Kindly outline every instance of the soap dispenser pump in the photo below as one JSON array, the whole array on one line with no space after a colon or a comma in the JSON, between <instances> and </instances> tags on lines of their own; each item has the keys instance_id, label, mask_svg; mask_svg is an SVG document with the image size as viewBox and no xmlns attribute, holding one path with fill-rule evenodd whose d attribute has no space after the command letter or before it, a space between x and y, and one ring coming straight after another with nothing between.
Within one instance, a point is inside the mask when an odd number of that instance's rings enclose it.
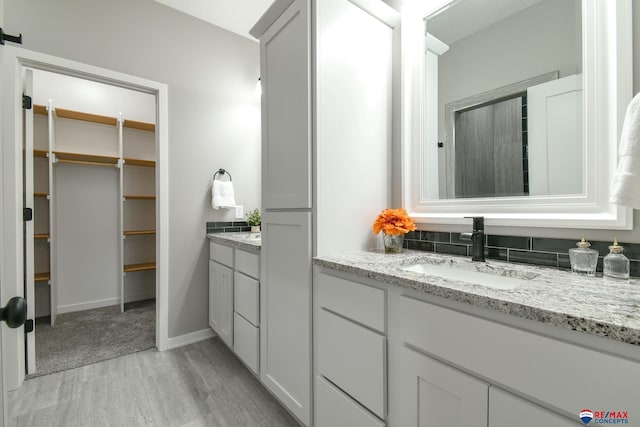
<instances>
[{"instance_id":1,"label":"soap dispenser pump","mask_svg":"<svg viewBox=\"0 0 640 427\"><path fill-rule=\"evenodd\" d=\"M623 246L619 245L616 238L611 246L609 246L610 252L604 259L604 263L603 276L618 279L629 279L630 273L630 263L628 258L623 253Z\"/></svg>"},{"instance_id":2,"label":"soap dispenser pump","mask_svg":"<svg viewBox=\"0 0 640 427\"><path fill-rule=\"evenodd\" d=\"M598 257L598 251L594 249L590 249L591 244L582 236L582 240L576 243L577 248L573 248L569 249L569 253L571 268L574 273L583 274L590 276L595 276Z\"/></svg>"}]
</instances>

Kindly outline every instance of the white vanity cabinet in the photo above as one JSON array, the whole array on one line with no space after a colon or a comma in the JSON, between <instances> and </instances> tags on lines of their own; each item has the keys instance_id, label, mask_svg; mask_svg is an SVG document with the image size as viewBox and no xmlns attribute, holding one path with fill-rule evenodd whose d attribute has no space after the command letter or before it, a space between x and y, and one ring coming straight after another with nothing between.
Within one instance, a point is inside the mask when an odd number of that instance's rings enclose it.
<instances>
[{"instance_id":1,"label":"white vanity cabinet","mask_svg":"<svg viewBox=\"0 0 640 427\"><path fill-rule=\"evenodd\" d=\"M544 426L565 427L581 425L579 414L585 407L596 411L627 411L632 426L631 411L637 412L640 389L640 348L613 340L580 333L428 294L399 286L383 283L370 278L316 265L314 269L314 356L315 420L317 426L460 427L533 427Z\"/></svg>"},{"instance_id":2,"label":"white vanity cabinet","mask_svg":"<svg viewBox=\"0 0 640 427\"><path fill-rule=\"evenodd\" d=\"M209 325L246 365L250 369L259 376L260 332L260 285L259 281L260 271L260 254L248 251L215 242L210 242L209 279Z\"/></svg>"},{"instance_id":3,"label":"white vanity cabinet","mask_svg":"<svg viewBox=\"0 0 640 427\"><path fill-rule=\"evenodd\" d=\"M233 248L219 244L214 242L210 242L209 279L209 325L229 347L233 347Z\"/></svg>"},{"instance_id":4,"label":"white vanity cabinet","mask_svg":"<svg viewBox=\"0 0 640 427\"><path fill-rule=\"evenodd\" d=\"M387 381L386 290L321 271L315 274L315 346L316 350L315 381L316 398L315 405L315 425L319 427L342 425L367 427L372 426L384 426L387 413Z\"/></svg>"}]
</instances>

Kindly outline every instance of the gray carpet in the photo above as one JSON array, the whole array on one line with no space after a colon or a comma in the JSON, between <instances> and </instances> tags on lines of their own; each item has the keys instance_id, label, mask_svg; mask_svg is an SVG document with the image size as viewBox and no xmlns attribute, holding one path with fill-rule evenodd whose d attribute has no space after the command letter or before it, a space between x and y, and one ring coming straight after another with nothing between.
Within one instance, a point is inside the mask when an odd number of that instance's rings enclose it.
<instances>
[{"instance_id":1,"label":"gray carpet","mask_svg":"<svg viewBox=\"0 0 640 427\"><path fill-rule=\"evenodd\" d=\"M83 366L137 352L155 347L155 299L126 304L124 313L120 312L119 305L58 315L55 326L51 327L49 318L36 319L36 363L37 372L29 377L39 376Z\"/></svg>"}]
</instances>

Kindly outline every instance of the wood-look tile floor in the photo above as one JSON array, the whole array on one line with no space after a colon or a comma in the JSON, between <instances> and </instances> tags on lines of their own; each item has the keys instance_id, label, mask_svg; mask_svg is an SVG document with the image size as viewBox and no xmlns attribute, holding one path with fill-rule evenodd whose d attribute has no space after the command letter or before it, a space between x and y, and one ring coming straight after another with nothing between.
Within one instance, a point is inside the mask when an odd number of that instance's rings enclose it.
<instances>
[{"instance_id":1,"label":"wood-look tile floor","mask_svg":"<svg viewBox=\"0 0 640 427\"><path fill-rule=\"evenodd\" d=\"M217 337L202 342L163 352L149 350L66 371L27 380L20 389L8 393L9 426L83 426L243 426L270 426L279 427L299 425Z\"/></svg>"}]
</instances>

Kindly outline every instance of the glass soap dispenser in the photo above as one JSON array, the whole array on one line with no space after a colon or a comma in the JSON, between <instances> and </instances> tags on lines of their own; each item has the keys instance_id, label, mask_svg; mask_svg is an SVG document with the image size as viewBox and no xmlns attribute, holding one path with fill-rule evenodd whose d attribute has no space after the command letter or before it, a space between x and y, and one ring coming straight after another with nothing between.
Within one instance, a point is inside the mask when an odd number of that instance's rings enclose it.
<instances>
[{"instance_id":1,"label":"glass soap dispenser","mask_svg":"<svg viewBox=\"0 0 640 427\"><path fill-rule=\"evenodd\" d=\"M619 245L616 238L611 246L609 246L610 252L604 259L604 263L603 276L618 279L629 279L630 273L630 263L628 258L623 253L623 246Z\"/></svg>"},{"instance_id":2,"label":"glass soap dispenser","mask_svg":"<svg viewBox=\"0 0 640 427\"><path fill-rule=\"evenodd\" d=\"M599 253L594 249L590 249L591 244L582 236L582 240L576 243L577 248L573 248L569 249L569 255L571 268L574 273L583 274L591 276L595 276L596 267Z\"/></svg>"}]
</instances>

